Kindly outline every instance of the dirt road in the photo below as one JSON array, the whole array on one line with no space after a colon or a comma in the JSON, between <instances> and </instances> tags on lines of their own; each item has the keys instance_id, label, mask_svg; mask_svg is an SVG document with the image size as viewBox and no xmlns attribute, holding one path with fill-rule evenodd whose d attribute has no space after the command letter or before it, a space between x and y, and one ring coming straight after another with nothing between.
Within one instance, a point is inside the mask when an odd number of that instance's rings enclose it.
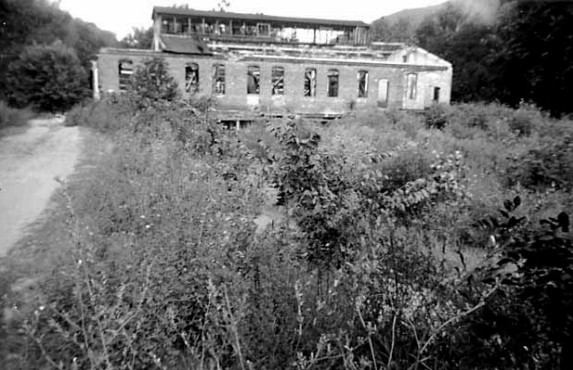
<instances>
[{"instance_id":1,"label":"dirt road","mask_svg":"<svg viewBox=\"0 0 573 370\"><path fill-rule=\"evenodd\" d=\"M61 185L54 178L64 179L72 173L80 153L80 133L78 127L62 127L63 118L31 120L29 129L22 133L0 138L0 257L5 255L10 248L23 236L27 225L36 220L47 206L52 193Z\"/></svg>"}]
</instances>

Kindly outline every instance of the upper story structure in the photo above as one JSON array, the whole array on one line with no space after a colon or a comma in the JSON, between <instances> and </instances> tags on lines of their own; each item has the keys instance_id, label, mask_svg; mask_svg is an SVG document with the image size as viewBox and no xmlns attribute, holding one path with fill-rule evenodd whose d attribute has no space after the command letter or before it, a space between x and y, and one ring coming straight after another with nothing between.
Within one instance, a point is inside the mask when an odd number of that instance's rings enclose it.
<instances>
[{"instance_id":1,"label":"upper story structure","mask_svg":"<svg viewBox=\"0 0 573 370\"><path fill-rule=\"evenodd\" d=\"M369 27L365 22L283 17L255 14L244 14L196 10L172 7L154 7L152 14L154 34L152 50L118 49L102 49L97 62L102 91L123 91L135 66L144 59L153 56L161 56L166 59L171 73L178 82L183 95L206 94L216 98L219 112L236 112L240 115L247 115L251 112L268 112L274 114L286 112L317 116L338 116L351 110L367 107L410 109L424 109L435 103L449 103L452 78L452 67L450 63L420 48L400 43L378 43L369 41Z\"/></svg>"},{"instance_id":2,"label":"upper story structure","mask_svg":"<svg viewBox=\"0 0 573 370\"><path fill-rule=\"evenodd\" d=\"M303 44L310 45L351 45L356 46L368 44L368 34L369 24L359 21L329 20L272 16L261 14L244 14L215 11L203 11L172 7L154 7L152 15L154 27L154 38L153 49L157 51L169 47L169 36L194 37L205 41L227 43L261 43L283 45Z\"/></svg>"}]
</instances>

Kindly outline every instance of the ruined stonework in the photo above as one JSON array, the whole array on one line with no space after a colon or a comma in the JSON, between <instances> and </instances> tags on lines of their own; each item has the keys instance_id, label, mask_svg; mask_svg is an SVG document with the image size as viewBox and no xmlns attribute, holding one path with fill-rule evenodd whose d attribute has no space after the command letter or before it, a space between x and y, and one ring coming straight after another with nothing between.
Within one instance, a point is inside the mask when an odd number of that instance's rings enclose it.
<instances>
[{"instance_id":1,"label":"ruined stonework","mask_svg":"<svg viewBox=\"0 0 573 370\"><path fill-rule=\"evenodd\" d=\"M265 112L273 114L294 113L313 116L336 116L361 107L396 108L417 110L426 108L435 103L449 103L452 77L452 65L420 48L398 43L377 43L368 41L368 25L362 22L276 17L257 14L243 14L199 11L186 9L156 7L153 11L154 31L153 50L118 49L106 48L101 50L97 63L100 91L106 93L123 91L134 68L146 58L159 55L165 59L184 96L202 94L216 96L220 112L247 115L253 112Z\"/></svg>"}]
</instances>

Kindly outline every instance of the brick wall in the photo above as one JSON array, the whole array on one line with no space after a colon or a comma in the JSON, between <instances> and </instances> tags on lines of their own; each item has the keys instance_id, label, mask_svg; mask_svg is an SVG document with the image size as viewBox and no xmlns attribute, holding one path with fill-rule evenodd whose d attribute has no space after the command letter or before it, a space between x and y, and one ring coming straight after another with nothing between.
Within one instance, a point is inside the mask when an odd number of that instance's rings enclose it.
<instances>
[{"instance_id":1,"label":"brick wall","mask_svg":"<svg viewBox=\"0 0 573 370\"><path fill-rule=\"evenodd\" d=\"M261 110L275 110L302 113L341 113L349 110L351 105L357 108L378 106L379 81L383 79L389 82L387 107L391 108L422 109L431 105L435 86L440 88L440 102L449 104L452 73L451 67L435 66L387 64L366 62L362 63L341 61L337 62L307 60L307 61L250 57L227 60L220 56L200 56L169 54L147 51L111 49L99 55L98 62L101 92L119 91L118 64L121 59L131 59L137 66L144 58L159 55L164 57L184 96L185 74L186 63L197 63L199 67L199 93L210 95L212 91L212 83L213 63L225 64L226 90L224 95L216 96L221 109L248 110L253 109L258 105ZM260 69L260 95L247 95L247 67L256 64ZM284 80L284 95L271 95L271 69L276 66L283 67L285 71ZM316 97L303 97L304 83L304 73L306 68L316 68ZM327 73L328 69L337 69L339 73L339 97L327 97ZM368 97L358 99L358 83L357 74L359 70L368 70ZM406 77L408 73L417 73L417 93L415 99L408 99L406 92Z\"/></svg>"}]
</instances>

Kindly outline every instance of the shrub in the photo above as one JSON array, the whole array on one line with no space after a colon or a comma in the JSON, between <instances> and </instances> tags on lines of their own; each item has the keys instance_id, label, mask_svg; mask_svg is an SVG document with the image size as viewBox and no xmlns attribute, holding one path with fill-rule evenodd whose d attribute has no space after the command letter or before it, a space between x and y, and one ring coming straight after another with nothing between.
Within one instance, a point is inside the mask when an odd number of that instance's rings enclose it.
<instances>
[{"instance_id":1,"label":"shrub","mask_svg":"<svg viewBox=\"0 0 573 370\"><path fill-rule=\"evenodd\" d=\"M35 45L25 48L18 58L8 66L7 77L8 92L10 90L9 102L17 107L23 107L30 106L40 111L51 112L64 112L90 95L87 86L87 77L73 49L67 47L58 41L51 45Z\"/></svg>"},{"instance_id":2,"label":"shrub","mask_svg":"<svg viewBox=\"0 0 573 370\"><path fill-rule=\"evenodd\" d=\"M4 101L0 101L0 129L13 126L22 126L26 125L29 120L33 115L32 111L28 109L18 109L9 107Z\"/></svg>"},{"instance_id":3,"label":"shrub","mask_svg":"<svg viewBox=\"0 0 573 370\"><path fill-rule=\"evenodd\" d=\"M424 112L425 122L427 128L436 129L444 129L448 123L448 120L451 113L449 106L442 104L433 104L429 109Z\"/></svg>"}]
</instances>

